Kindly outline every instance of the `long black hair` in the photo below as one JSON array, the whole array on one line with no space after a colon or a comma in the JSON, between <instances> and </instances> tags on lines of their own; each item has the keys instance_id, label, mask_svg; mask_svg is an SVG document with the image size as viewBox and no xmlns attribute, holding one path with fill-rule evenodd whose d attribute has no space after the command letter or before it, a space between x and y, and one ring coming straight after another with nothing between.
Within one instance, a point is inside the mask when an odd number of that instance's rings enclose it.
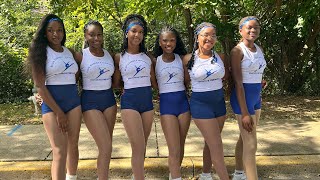
<instances>
[{"instance_id":1,"label":"long black hair","mask_svg":"<svg viewBox=\"0 0 320 180\"><path fill-rule=\"evenodd\" d=\"M89 26L92 25L93 25L97 26L101 28L103 34L103 27L101 23L96 20L89 20L84 26L84 36L86 32L87 31ZM89 47L89 45L87 41L85 40L87 39L84 39L84 43L83 48L85 48ZM103 48L103 43L102 46Z\"/></svg>"},{"instance_id":2,"label":"long black hair","mask_svg":"<svg viewBox=\"0 0 320 180\"><path fill-rule=\"evenodd\" d=\"M127 29L131 22L136 22L142 25L143 29L143 36L144 36L142 41L140 44L139 48L139 52L143 52L146 53L145 42L145 36L146 36L148 31L147 30L147 24L143 16L136 14L131 14L127 16L124 22L122 27L123 33L123 42L121 50L121 55L123 55L128 48L128 40L126 36L127 34Z\"/></svg>"},{"instance_id":3,"label":"long black hair","mask_svg":"<svg viewBox=\"0 0 320 180\"><path fill-rule=\"evenodd\" d=\"M47 38L46 35L46 29L49 23L53 21L57 21L61 23L63 30L64 36L62 40L61 45L64 46L66 39L66 34L64 24L62 20L57 15L51 14L47 14L49 15L44 16L41 21L36 32L32 41L29 47L28 61L30 64L33 72L37 74L41 73L45 74L45 69L47 57L47 49L46 49L49 43Z\"/></svg>"},{"instance_id":4,"label":"long black hair","mask_svg":"<svg viewBox=\"0 0 320 180\"><path fill-rule=\"evenodd\" d=\"M154 53L155 57L157 57L164 53L163 52L162 48L161 48L159 43L160 39L160 35L164 33L171 32L175 35L176 39L176 46L173 52L179 55L183 55L187 54L187 52L185 48L185 46L180 36L180 35L177 30L170 26L164 26L159 33L156 38L154 49Z\"/></svg>"},{"instance_id":5,"label":"long black hair","mask_svg":"<svg viewBox=\"0 0 320 180\"><path fill-rule=\"evenodd\" d=\"M191 70L194 64L194 60L195 52L198 48L198 43L197 39L200 32L201 32L202 28L207 27L214 27L212 28L216 29L216 26L211 23L205 22L203 22L197 26L194 32L194 43L192 52L191 57L187 64L188 69ZM211 55L215 56L214 53ZM215 58L214 56L213 58Z\"/></svg>"}]
</instances>

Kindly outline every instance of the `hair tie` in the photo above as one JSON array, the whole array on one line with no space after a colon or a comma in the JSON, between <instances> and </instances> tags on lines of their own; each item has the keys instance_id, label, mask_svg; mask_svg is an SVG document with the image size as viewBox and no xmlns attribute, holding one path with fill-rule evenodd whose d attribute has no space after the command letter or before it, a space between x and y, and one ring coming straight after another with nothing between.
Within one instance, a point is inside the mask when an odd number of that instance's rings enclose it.
<instances>
[{"instance_id":1,"label":"hair tie","mask_svg":"<svg viewBox=\"0 0 320 180\"><path fill-rule=\"evenodd\" d=\"M143 28L144 28L143 24L138 21L134 21L136 22L131 22L126 29L126 35L128 32L133 26L138 25L142 27Z\"/></svg>"},{"instance_id":2,"label":"hair tie","mask_svg":"<svg viewBox=\"0 0 320 180\"><path fill-rule=\"evenodd\" d=\"M57 21L62 22L62 20L58 18L52 18L47 21L49 23L53 21Z\"/></svg>"},{"instance_id":3,"label":"hair tie","mask_svg":"<svg viewBox=\"0 0 320 180\"><path fill-rule=\"evenodd\" d=\"M253 17L249 17L247 18L239 25L239 29L243 29L242 28L245 24L251 20L256 20L257 22L257 18Z\"/></svg>"},{"instance_id":4,"label":"hair tie","mask_svg":"<svg viewBox=\"0 0 320 180\"><path fill-rule=\"evenodd\" d=\"M205 26L195 32L196 35L199 35L201 31L207 28L212 28L216 29L216 26L212 25L213 26Z\"/></svg>"}]
</instances>

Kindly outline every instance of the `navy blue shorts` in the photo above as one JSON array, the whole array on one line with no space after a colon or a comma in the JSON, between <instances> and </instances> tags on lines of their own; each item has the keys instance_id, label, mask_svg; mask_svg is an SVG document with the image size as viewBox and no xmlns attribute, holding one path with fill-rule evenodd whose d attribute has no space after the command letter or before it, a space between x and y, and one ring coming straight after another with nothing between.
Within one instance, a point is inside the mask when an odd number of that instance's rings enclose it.
<instances>
[{"instance_id":1,"label":"navy blue shorts","mask_svg":"<svg viewBox=\"0 0 320 180\"><path fill-rule=\"evenodd\" d=\"M105 90L84 90L82 91L81 100L82 112L83 112L94 109L98 110L102 112L106 109L115 105L116 103L112 88Z\"/></svg>"},{"instance_id":2,"label":"navy blue shorts","mask_svg":"<svg viewBox=\"0 0 320 180\"><path fill-rule=\"evenodd\" d=\"M199 119L210 119L215 118L226 115L226 106L225 102L223 89L218 89L218 90L202 92L192 92L190 100L190 106L191 114L192 118Z\"/></svg>"},{"instance_id":3,"label":"navy blue shorts","mask_svg":"<svg viewBox=\"0 0 320 180\"><path fill-rule=\"evenodd\" d=\"M72 85L46 85L46 86L50 93L53 98L64 113L66 113L80 105L80 98L78 94L78 89L76 85L74 84L70 84ZM47 114L45 113L53 112L48 105L44 104L46 103L44 101L41 106L42 114Z\"/></svg>"},{"instance_id":4,"label":"navy blue shorts","mask_svg":"<svg viewBox=\"0 0 320 180\"><path fill-rule=\"evenodd\" d=\"M254 83L250 84L248 83L244 83L243 85L244 89L246 102L248 110L251 116L255 114L255 110L261 109L261 90L262 88L261 83ZM236 94L236 89L234 88L231 93L230 102L232 108L234 113L237 114L241 114L241 111Z\"/></svg>"},{"instance_id":5,"label":"navy blue shorts","mask_svg":"<svg viewBox=\"0 0 320 180\"><path fill-rule=\"evenodd\" d=\"M124 92L121 97L121 109L132 109L137 111L140 113L146 112L152 110L153 110L152 95L152 90L150 86L146 87L142 87L129 89L125 89Z\"/></svg>"},{"instance_id":6,"label":"navy blue shorts","mask_svg":"<svg viewBox=\"0 0 320 180\"><path fill-rule=\"evenodd\" d=\"M164 93L160 94L160 114L163 115L173 115L177 117L181 114L182 114L189 111L189 104L186 93L185 91L180 91L176 92Z\"/></svg>"}]
</instances>

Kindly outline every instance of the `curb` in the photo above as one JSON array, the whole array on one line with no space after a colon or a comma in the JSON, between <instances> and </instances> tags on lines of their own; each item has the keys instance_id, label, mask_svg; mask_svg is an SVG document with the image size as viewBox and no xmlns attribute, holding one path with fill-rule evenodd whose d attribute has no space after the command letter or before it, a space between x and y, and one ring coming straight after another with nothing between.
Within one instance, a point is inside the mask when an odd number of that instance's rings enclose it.
<instances>
[{"instance_id":1,"label":"curb","mask_svg":"<svg viewBox=\"0 0 320 180\"><path fill-rule=\"evenodd\" d=\"M296 179L320 179L320 155L294 155L290 156L257 156L258 174L261 179L289 179L287 178L278 178L281 177L288 177L293 176L298 178ZM21 161L17 162L0 162L0 179L49 179L50 175L51 161ZM167 165L168 157L162 158L145 158L145 170L147 179L167 179L169 174ZM120 159L112 159L110 163L110 175L111 179L131 179L131 159L129 158ZM202 157L185 157L182 166L182 173L184 178L191 179L195 179L201 173L202 163ZM78 173L78 179L96 179L96 160L79 160ZM225 161L229 173L231 174L234 170L234 157L225 157Z\"/></svg>"}]
</instances>

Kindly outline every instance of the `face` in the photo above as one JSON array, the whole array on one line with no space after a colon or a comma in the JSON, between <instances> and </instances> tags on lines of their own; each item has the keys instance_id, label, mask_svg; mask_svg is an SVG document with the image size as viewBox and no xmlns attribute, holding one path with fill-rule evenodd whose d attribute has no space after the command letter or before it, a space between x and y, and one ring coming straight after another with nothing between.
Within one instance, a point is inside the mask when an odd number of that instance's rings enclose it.
<instances>
[{"instance_id":1,"label":"face","mask_svg":"<svg viewBox=\"0 0 320 180\"><path fill-rule=\"evenodd\" d=\"M260 27L259 23L255 20L251 20L247 22L243 25L242 29L240 29L240 33L243 38L249 41L254 41L259 37L260 31Z\"/></svg>"},{"instance_id":2,"label":"face","mask_svg":"<svg viewBox=\"0 0 320 180\"><path fill-rule=\"evenodd\" d=\"M61 46L61 43L64 37L64 32L63 27L61 23L62 22L57 21L53 21L49 23L46 29L46 36L48 40L49 44L49 45L53 46L57 46L57 45Z\"/></svg>"},{"instance_id":3,"label":"face","mask_svg":"<svg viewBox=\"0 0 320 180\"><path fill-rule=\"evenodd\" d=\"M97 25L89 25L87 28L86 32L85 30L85 38L89 45L89 47L96 48L102 48L103 38L103 33L101 27Z\"/></svg>"},{"instance_id":4,"label":"face","mask_svg":"<svg viewBox=\"0 0 320 180\"><path fill-rule=\"evenodd\" d=\"M198 42L199 48L203 48L205 50L211 50L215 44L217 40L216 32L215 28L211 27L208 27L201 31L200 32L198 36Z\"/></svg>"},{"instance_id":5,"label":"face","mask_svg":"<svg viewBox=\"0 0 320 180\"><path fill-rule=\"evenodd\" d=\"M164 53L173 53L174 50L176 46L176 35L172 32L166 32L161 34L160 33L159 42L160 46L162 49Z\"/></svg>"},{"instance_id":6,"label":"face","mask_svg":"<svg viewBox=\"0 0 320 180\"><path fill-rule=\"evenodd\" d=\"M128 31L127 36L128 40L128 44L131 44L137 46L141 43L144 37L144 31L143 27L142 27L139 25L135 25Z\"/></svg>"}]
</instances>

